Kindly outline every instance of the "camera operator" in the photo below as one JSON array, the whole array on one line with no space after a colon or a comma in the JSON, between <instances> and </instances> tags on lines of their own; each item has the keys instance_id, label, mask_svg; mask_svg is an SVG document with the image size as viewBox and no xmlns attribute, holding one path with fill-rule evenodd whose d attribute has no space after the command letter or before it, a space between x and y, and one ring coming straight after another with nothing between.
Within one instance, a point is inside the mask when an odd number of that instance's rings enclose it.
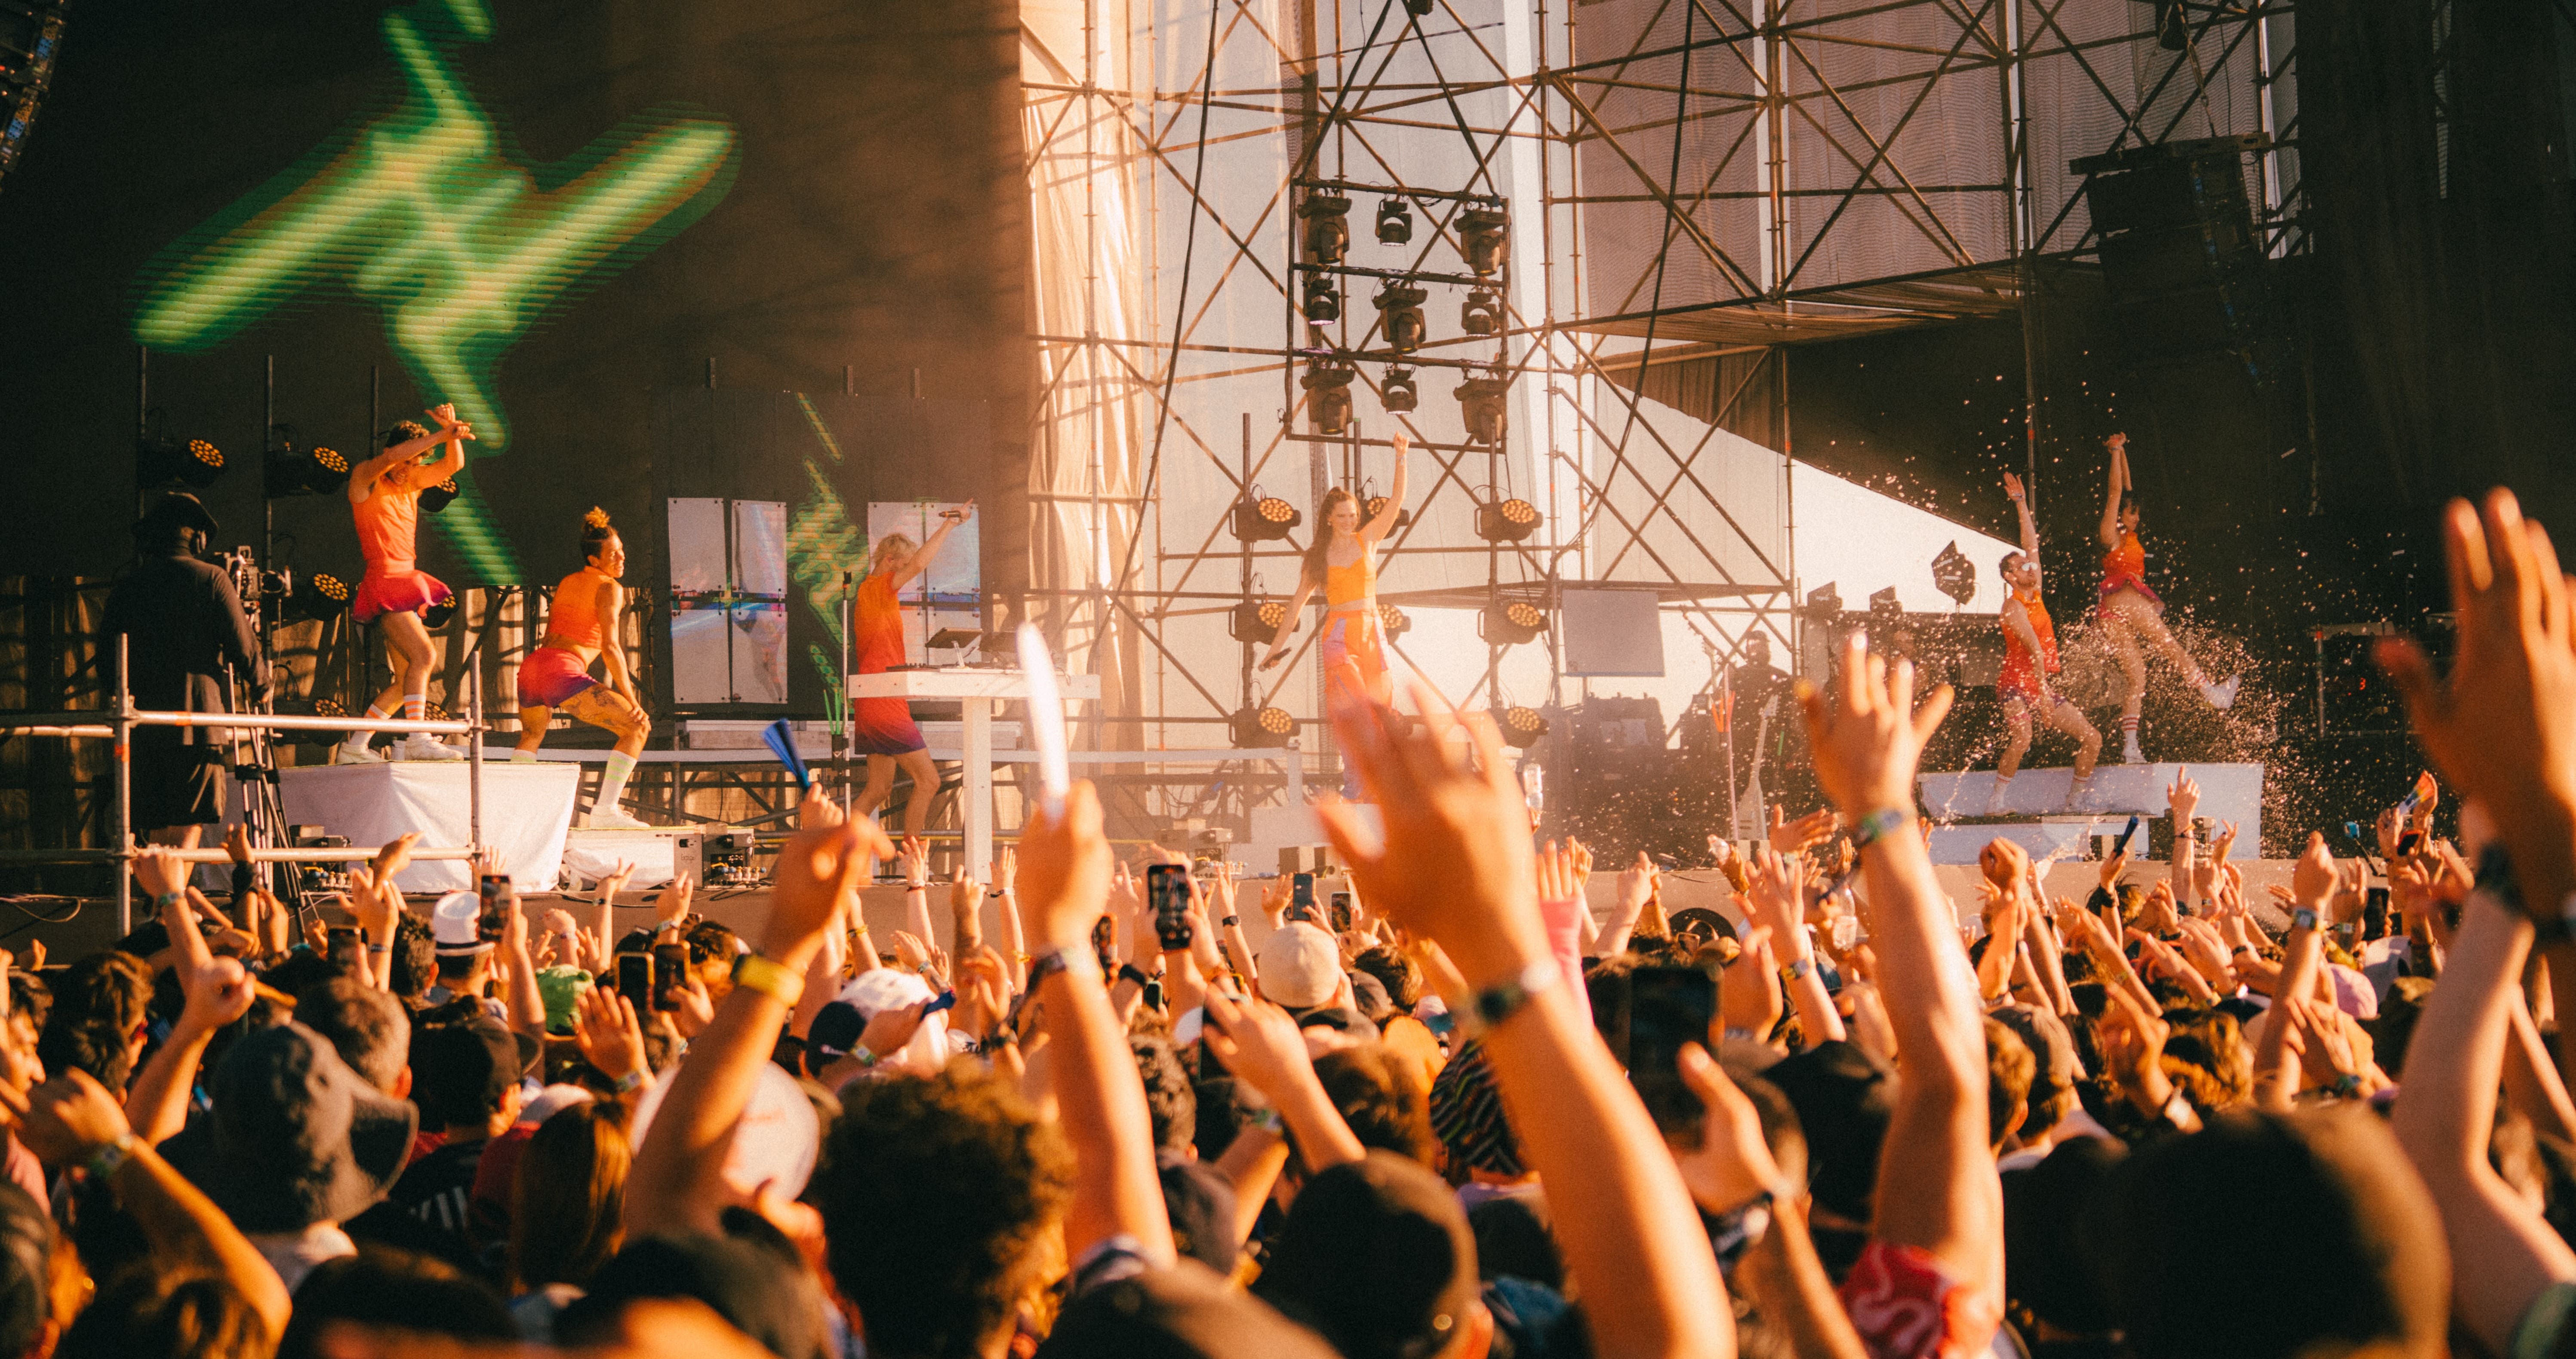
<instances>
[{"instance_id":1,"label":"camera operator","mask_svg":"<svg viewBox=\"0 0 2576 1359\"><path fill-rule=\"evenodd\" d=\"M230 712L229 668L264 698L271 683L268 668L229 574L199 557L218 524L195 495L169 492L133 527L139 562L115 588L106 605L103 634L109 646L120 633L128 639L128 682L138 708L157 711ZM131 749L132 827L155 843L179 844L190 827L223 821L223 744L231 738L220 728L145 726L134 730ZM102 672L111 671L113 660L102 657Z\"/></svg>"}]
</instances>

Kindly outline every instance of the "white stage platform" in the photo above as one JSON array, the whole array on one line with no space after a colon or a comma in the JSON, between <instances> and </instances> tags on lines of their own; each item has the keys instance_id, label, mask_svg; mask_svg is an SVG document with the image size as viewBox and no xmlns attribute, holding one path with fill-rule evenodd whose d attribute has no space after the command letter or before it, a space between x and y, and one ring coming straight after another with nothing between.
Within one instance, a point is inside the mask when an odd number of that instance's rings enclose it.
<instances>
[{"instance_id":1,"label":"white stage platform","mask_svg":"<svg viewBox=\"0 0 2576 1359\"><path fill-rule=\"evenodd\" d=\"M461 846L470 843L468 765L462 762L405 762L284 768L279 771L281 801L290 823L319 825L359 846L383 844L406 831L420 831L422 844ZM577 766L485 762L482 772L482 827L484 842L501 851L515 880L544 887L556 882L564 856L567 829L578 797L580 772ZM431 893L472 887L472 872L464 862L416 862L397 878L406 893Z\"/></svg>"},{"instance_id":2,"label":"white stage platform","mask_svg":"<svg viewBox=\"0 0 2576 1359\"><path fill-rule=\"evenodd\" d=\"M2155 763L2097 765L2091 789L2099 808L2070 812L2064 805L2072 783L2071 768L2025 768L2013 781L1998 815L2039 819L2010 822L1936 826L1930 843L1936 864L1972 864L1985 844L1998 837L2014 840L2037 857L2061 851L2063 857L2082 857L2084 839L2104 833L2116 835L2131 813L2157 819L2167 813L2166 793L2178 773L2187 770L2201 792L2197 815L2212 821L2234 823L2239 829L2238 846L2248 851L2261 844L2264 766L2258 763ZM1985 815L1995 775L1987 770L1919 775L1921 801L1935 820Z\"/></svg>"}]
</instances>

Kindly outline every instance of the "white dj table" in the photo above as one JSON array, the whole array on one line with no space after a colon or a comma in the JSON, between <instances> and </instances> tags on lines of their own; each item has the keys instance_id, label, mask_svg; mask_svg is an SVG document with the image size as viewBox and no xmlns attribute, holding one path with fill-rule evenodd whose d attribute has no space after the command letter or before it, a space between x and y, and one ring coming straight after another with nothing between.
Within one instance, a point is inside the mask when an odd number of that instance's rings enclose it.
<instances>
[{"instance_id":1,"label":"white dj table","mask_svg":"<svg viewBox=\"0 0 2576 1359\"><path fill-rule=\"evenodd\" d=\"M1029 698L1029 685L1024 673L1014 669L923 669L849 675L847 693L850 700L884 698L958 700L961 708L962 819L964 836L964 862L971 872L982 872L992 860L994 823L992 723L996 703ZM1056 682L1063 701L1096 701L1102 693L1097 675L1059 675Z\"/></svg>"}]
</instances>

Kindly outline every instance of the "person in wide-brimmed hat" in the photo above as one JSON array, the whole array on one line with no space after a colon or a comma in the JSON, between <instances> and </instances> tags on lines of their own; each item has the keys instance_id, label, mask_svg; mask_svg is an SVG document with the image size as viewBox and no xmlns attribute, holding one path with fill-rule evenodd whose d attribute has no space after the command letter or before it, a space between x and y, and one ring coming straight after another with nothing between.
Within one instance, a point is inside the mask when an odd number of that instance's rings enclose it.
<instances>
[{"instance_id":1,"label":"person in wide-brimmed hat","mask_svg":"<svg viewBox=\"0 0 2576 1359\"><path fill-rule=\"evenodd\" d=\"M152 711L231 712L231 679L237 677L262 694L270 683L267 666L229 574L198 557L219 526L196 496L176 491L163 495L133 527L139 562L111 594L104 615L105 668L112 683L114 640L121 635L126 641L126 679L138 707ZM175 843L186 827L222 821L224 775L219 752L229 733L219 728L144 726L133 732L131 825L162 843Z\"/></svg>"}]
</instances>

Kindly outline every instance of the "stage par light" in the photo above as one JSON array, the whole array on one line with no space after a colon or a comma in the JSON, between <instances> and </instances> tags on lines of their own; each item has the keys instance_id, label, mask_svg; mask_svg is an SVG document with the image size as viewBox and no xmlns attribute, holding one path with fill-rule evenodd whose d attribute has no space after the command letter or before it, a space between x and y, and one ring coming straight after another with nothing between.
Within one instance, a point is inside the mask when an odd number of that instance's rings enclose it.
<instances>
[{"instance_id":1,"label":"stage par light","mask_svg":"<svg viewBox=\"0 0 2576 1359\"><path fill-rule=\"evenodd\" d=\"M217 445L202 439L180 440L164 437L139 439L136 460L137 483L142 489L178 485L202 489L212 484L226 469L226 458Z\"/></svg>"},{"instance_id":2,"label":"stage par light","mask_svg":"<svg viewBox=\"0 0 2576 1359\"><path fill-rule=\"evenodd\" d=\"M1274 642L1287 622L1287 604L1279 599L1249 599L1235 606L1229 613L1229 633L1235 641L1264 646Z\"/></svg>"},{"instance_id":3,"label":"stage par light","mask_svg":"<svg viewBox=\"0 0 2576 1359\"><path fill-rule=\"evenodd\" d=\"M1321 275L1309 275L1303 282L1302 314L1309 322L1319 324L1334 322L1341 317L1341 298L1332 278Z\"/></svg>"},{"instance_id":4,"label":"stage par light","mask_svg":"<svg viewBox=\"0 0 2576 1359\"><path fill-rule=\"evenodd\" d=\"M1390 366L1385 372L1381 386L1381 405L1389 413L1411 413L1419 408L1419 393L1414 369Z\"/></svg>"},{"instance_id":5,"label":"stage par light","mask_svg":"<svg viewBox=\"0 0 2576 1359\"><path fill-rule=\"evenodd\" d=\"M1387 496L1367 492L1365 488L1362 496L1363 512L1363 522L1373 521L1384 509L1388 502ZM1410 524L1414 517L1410 509L1398 509L1392 527L1401 528Z\"/></svg>"},{"instance_id":6,"label":"stage par light","mask_svg":"<svg viewBox=\"0 0 2576 1359\"><path fill-rule=\"evenodd\" d=\"M1504 647L1532 641L1547 629L1548 622L1546 612L1538 606L1524 601L1512 601L1496 606L1490 605L1479 613L1479 635L1490 643Z\"/></svg>"},{"instance_id":7,"label":"stage par light","mask_svg":"<svg viewBox=\"0 0 2576 1359\"><path fill-rule=\"evenodd\" d=\"M1346 256L1350 238L1347 217L1352 201L1346 196L1312 191L1299 206L1298 214L1305 223L1305 248L1310 259L1320 264L1339 265Z\"/></svg>"},{"instance_id":8,"label":"stage par light","mask_svg":"<svg viewBox=\"0 0 2576 1359\"><path fill-rule=\"evenodd\" d=\"M1278 497L1261 495L1256 487L1253 492L1240 499L1230 513L1232 531L1241 541L1254 542L1284 539L1302 522L1302 513L1287 501Z\"/></svg>"},{"instance_id":9,"label":"stage par light","mask_svg":"<svg viewBox=\"0 0 2576 1359\"><path fill-rule=\"evenodd\" d=\"M1499 298L1494 292L1484 289L1471 290L1462 304L1461 323L1465 334L1478 337L1489 336L1499 333L1502 327L1502 316Z\"/></svg>"},{"instance_id":10,"label":"stage par light","mask_svg":"<svg viewBox=\"0 0 2576 1359\"><path fill-rule=\"evenodd\" d=\"M1481 277L1493 274L1499 268L1508 232L1508 217L1499 208L1475 207L1463 211L1457 219L1462 255L1471 272Z\"/></svg>"},{"instance_id":11,"label":"stage par light","mask_svg":"<svg viewBox=\"0 0 2576 1359\"><path fill-rule=\"evenodd\" d=\"M1233 743L1237 748L1277 748L1286 746L1295 732L1295 720L1283 709L1273 706L1263 706L1258 708L1246 707L1233 714L1228 722Z\"/></svg>"},{"instance_id":12,"label":"stage par light","mask_svg":"<svg viewBox=\"0 0 2576 1359\"><path fill-rule=\"evenodd\" d=\"M1468 437L1472 443L1499 444L1503 436L1508 383L1500 378L1468 378L1452 393L1460 403Z\"/></svg>"},{"instance_id":13,"label":"stage par light","mask_svg":"<svg viewBox=\"0 0 2576 1359\"><path fill-rule=\"evenodd\" d=\"M1308 395L1308 412L1314 432L1325 435L1340 435L1348 430L1353 410L1353 403L1349 389L1355 373L1348 368L1324 367L1310 370L1300 378L1300 386Z\"/></svg>"},{"instance_id":14,"label":"stage par light","mask_svg":"<svg viewBox=\"0 0 2576 1359\"><path fill-rule=\"evenodd\" d=\"M462 494L455 479L451 477L422 491L419 498L419 508L424 512L437 514Z\"/></svg>"},{"instance_id":15,"label":"stage par light","mask_svg":"<svg viewBox=\"0 0 2576 1359\"><path fill-rule=\"evenodd\" d=\"M344 489L351 469L345 456L327 447L303 447L296 442L290 429L281 425L275 429L265 455L263 471L263 494L271 499L310 494L328 494Z\"/></svg>"},{"instance_id":16,"label":"stage par light","mask_svg":"<svg viewBox=\"0 0 2576 1359\"><path fill-rule=\"evenodd\" d=\"M1389 641L1410 632L1411 619L1398 607L1390 603L1381 603L1378 610L1382 633Z\"/></svg>"},{"instance_id":17,"label":"stage par light","mask_svg":"<svg viewBox=\"0 0 2576 1359\"><path fill-rule=\"evenodd\" d=\"M1420 348L1427 336L1427 321L1421 305L1427 300L1427 292L1421 288L1390 281L1373 299L1381 314L1381 325L1389 348L1401 354Z\"/></svg>"},{"instance_id":18,"label":"stage par light","mask_svg":"<svg viewBox=\"0 0 2576 1359\"><path fill-rule=\"evenodd\" d=\"M1517 497L1477 503L1474 525L1477 536L1491 543L1516 543L1528 539L1543 523L1543 517L1533 504Z\"/></svg>"},{"instance_id":19,"label":"stage par light","mask_svg":"<svg viewBox=\"0 0 2576 1359\"><path fill-rule=\"evenodd\" d=\"M332 573L317 571L291 582L283 606L283 615L286 620L327 620L346 612L351 606L353 591L351 585Z\"/></svg>"},{"instance_id":20,"label":"stage par light","mask_svg":"<svg viewBox=\"0 0 2576 1359\"><path fill-rule=\"evenodd\" d=\"M1375 235L1382 244L1399 245L1410 243L1414 226L1410 202L1402 197L1388 197L1377 205L1375 220Z\"/></svg>"},{"instance_id":21,"label":"stage par light","mask_svg":"<svg viewBox=\"0 0 2576 1359\"><path fill-rule=\"evenodd\" d=\"M1496 716L1497 727L1504 744L1515 749L1528 750L1548 734L1550 723L1534 709L1513 704Z\"/></svg>"}]
</instances>

